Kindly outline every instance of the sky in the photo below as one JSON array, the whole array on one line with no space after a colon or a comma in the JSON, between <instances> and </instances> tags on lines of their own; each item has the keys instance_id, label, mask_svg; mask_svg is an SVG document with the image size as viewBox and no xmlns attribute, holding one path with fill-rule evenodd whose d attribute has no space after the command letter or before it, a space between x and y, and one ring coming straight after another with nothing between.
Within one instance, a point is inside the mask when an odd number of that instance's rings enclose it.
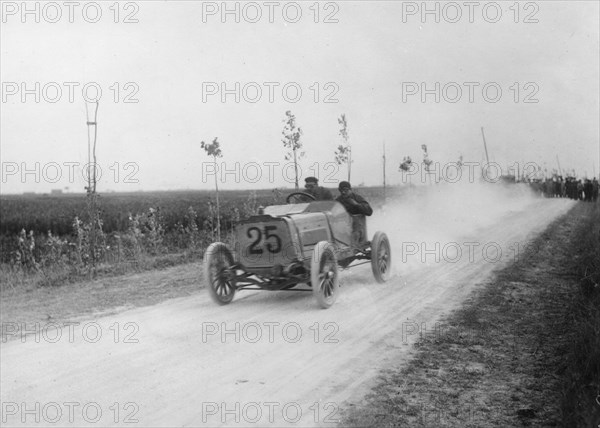
<instances>
[{"instance_id":1,"label":"sky","mask_svg":"<svg viewBox=\"0 0 600 428\"><path fill-rule=\"evenodd\" d=\"M406 178L397 168L406 155L420 166L426 144L429 158L440 165L440 170L462 157L464 162L483 164L485 157L481 130L483 126L490 160L505 170L509 165L547 170L575 171L581 177L600 174L599 101L599 3L595 1L477 2L470 7L464 2L339 1L335 2L206 2L178 1L92 2L2 2L0 38L2 97L0 116L0 154L2 166L1 194L58 190L83 193L89 152L86 107L92 112L99 97L97 134L98 192L215 188L214 166L200 145L217 137L224 156L216 161L220 189L293 187L294 175L281 140L286 110L293 113L302 132L301 178L315 174L328 188L347 178L347 166L335 164L334 153L341 140L338 118L345 113L352 152L352 185L380 185L383 180L383 150L385 146L387 184L406 183Z\"/></svg>"}]
</instances>

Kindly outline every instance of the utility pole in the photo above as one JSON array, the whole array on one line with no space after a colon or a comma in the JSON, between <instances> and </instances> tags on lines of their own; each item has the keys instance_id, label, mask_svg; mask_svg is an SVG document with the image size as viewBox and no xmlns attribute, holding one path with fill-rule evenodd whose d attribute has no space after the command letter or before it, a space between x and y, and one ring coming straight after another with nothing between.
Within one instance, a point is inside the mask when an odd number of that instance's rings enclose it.
<instances>
[{"instance_id":1,"label":"utility pole","mask_svg":"<svg viewBox=\"0 0 600 428\"><path fill-rule=\"evenodd\" d=\"M556 155L557 164L558 164L559 175L562 176L562 171L559 160L558 155Z\"/></svg>"},{"instance_id":2,"label":"utility pole","mask_svg":"<svg viewBox=\"0 0 600 428\"><path fill-rule=\"evenodd\" d=\"M487 177L483 175L486 174L487 174L487 169L489 165L489 159L486 141L484 133L484 129L485 128L481 127L481 131L483 139L484 148L486 157L486 166L484 170L483 166L481 169L482 173L482 177Z\"/></svg>"},{"instance_id":3,"label":"utility pole","mask_svg":"<svg viewBox=\"0 0 600 428\"><path fill-rule=\"evenodd\" d=\"M86 104L86 124L88 128L88 177L87 198L88 212L90 225L89 234L89 254L91 264L89 274L91 278L96 276L96 266L97 262L96 257L97 240L96 231L98 224L97 193L96 195L97 179L96 170L97 166L96 151L97 129L97 117L99 102L96 100L93 120L90 120L89 115L87 101ZM93 144L90 135L93 126Z\"/></svg>"},{"instance_id":4,"label":"utility pole","mask_svg":"<svg viewBox=\"0 0 600 428\"><path fill-rule=\"evenodd\" d=\"M385 144L385 140L383 143L383 196L384 202L385 204L386 196L386 163Z\"/></svg>"},{"instance_id":5,"label":"utility pole","mask_svg":"<svg viewBox=\"0 0 600 428\"><path fill-rule=\"evenodd\" d=\"M489 163L489 159L487 147L486 141L484 133L484 129L482 126L481 129L483 140L486 157L486 161L488 165Z\"/></svg>"}]
</instances>

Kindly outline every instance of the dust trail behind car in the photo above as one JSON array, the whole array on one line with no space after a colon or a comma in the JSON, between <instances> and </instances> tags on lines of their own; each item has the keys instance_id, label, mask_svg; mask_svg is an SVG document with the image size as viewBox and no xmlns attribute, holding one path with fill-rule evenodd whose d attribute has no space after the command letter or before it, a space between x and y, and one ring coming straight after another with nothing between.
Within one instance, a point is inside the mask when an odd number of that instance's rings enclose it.
<instances>
[{"instance_id":1,"label":"dust trail behind car","mask_svg":"<svg viewBox=\"0 0 600 428\"><path fill-rule=\"evenodd\" d=\"M400 197L390 198L380 211L376 209L368 224L369 235L376 230L385 230L391 241L395 274L405 274L424 265L444 261L453 261L460 257L468 257L468 252L481 252L484 248L492 258L499 249L493 243L469 241L466 237L476 235L477 230L492 225L508 214L524 212L538 199L526 184L478 183L442 183L438 185L415 187ZM513 250L504 247L504 252Z\"/></svg>"}]
</instances>

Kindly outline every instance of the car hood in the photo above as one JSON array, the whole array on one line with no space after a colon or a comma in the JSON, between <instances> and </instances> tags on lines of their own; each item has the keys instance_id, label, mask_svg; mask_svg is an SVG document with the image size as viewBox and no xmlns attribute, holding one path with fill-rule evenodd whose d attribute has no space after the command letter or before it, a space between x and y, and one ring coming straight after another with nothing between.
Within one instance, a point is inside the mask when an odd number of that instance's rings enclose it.
<instances>
[{"instance_id":1,"label":"car hood","mask_svg":"<svg viewBox=\"0 0 600 428\"><path fill-rule=\"evenodd\" d=\"M308 203L291 204L281 205L276 205L265 207L264 213L271 216L282 216L302 213L317 212L329 212L346 211L339 202L329 200L327 201L316 201Z\"/></svg>"}]
</instances>

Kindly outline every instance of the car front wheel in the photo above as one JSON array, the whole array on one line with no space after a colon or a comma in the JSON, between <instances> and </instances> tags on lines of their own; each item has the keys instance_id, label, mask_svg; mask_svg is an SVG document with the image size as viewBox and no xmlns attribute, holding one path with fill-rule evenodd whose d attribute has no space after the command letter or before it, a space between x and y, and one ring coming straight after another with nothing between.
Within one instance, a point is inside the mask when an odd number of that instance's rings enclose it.
<instances>
[{"instance_id":1,"label":"car front wheel","mask_svg":"<svg viewBox=\"0 0 600 428\"><path fill-rule=\"evenodd\" d=\"M204 271L204 276L211 299L220 305L224 305L230 303L233 299L236 289L233 281L231 278L231 266L234 264L233 255L224 243L217 242L210 245L207 249L204 255L203 265Z\"/></svg>"}]
</instances>

